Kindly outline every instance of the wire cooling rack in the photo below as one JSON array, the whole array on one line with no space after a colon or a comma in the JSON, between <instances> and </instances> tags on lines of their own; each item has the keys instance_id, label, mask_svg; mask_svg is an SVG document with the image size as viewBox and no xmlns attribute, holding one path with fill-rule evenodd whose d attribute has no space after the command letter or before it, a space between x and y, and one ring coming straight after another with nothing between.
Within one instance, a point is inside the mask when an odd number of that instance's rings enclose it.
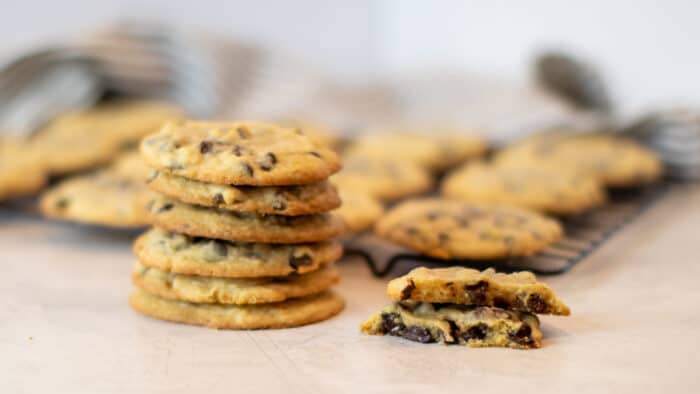
<instances>
[{"instance_id":1,"label":"wire cooling rack","mask_svg":"<svg viewBox=\"0 0 700 394\"><path fill-rule=\"evenodd\" d=\"M382 256L369 250L381 249L368 247L373 242L384 242L364 236L346 242L345 256L358 256L366 262L374 276L382 278L394 273L400 274L417 265L436 266L444 266L461 265L482 270L491 267L504 272L527 270L539 275L556 275L565 273L592 253L626 225L631 222L664 196L674 185L669 182L662 182L641 188L618 190L611 190L608 203L604 206L581 215L562 219L566 235L563 239L544 250L532 256L492 260L447 260L411 253L397 252Z\"/></svg>"}]
</instances>

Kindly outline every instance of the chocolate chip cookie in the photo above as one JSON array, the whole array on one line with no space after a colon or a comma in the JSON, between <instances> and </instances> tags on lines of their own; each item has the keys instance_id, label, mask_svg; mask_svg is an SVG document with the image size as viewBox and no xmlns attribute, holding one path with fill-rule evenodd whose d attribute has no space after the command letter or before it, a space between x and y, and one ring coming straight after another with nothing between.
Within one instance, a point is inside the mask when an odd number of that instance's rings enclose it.
<instances>
[{"instance_id":1,"label":"chocolate chip cookie","mask_svg":"<svg viewBox=\"0 0 700 394\"><path fill-rule=\"evenodd\" d=\"M59 175L93 168L108 163L127 146L135 143L142 137L159 129L164 122L181 119L183 115L178 109L163 103L140 101L118 102L103 105L87 110L65 114L51 122L32 139L32 146L40 152L47 169L52 174Z\"/></svg>"},{"instance_id":2,"label":"chocolate chip cookie","mask_svg":"<svg viewBox=\"0 0 700 394\"><path fill-rule=\"evenodd\" d=\"M367 133L357 138L347 149L344 153L344 157L356 157L368 159L379 159L408 161L430 170L443 170L471 158L479 157L487 151L487 143L481 138L474 135L468 135L434 130L430 133L400 132L388 133L382 132Z\"/></svg>"},{"instance_id":3,"label":"chocolate chip cookie","mask_svg":"<svg viewBox=\"0 0 700 394\"><path fill-rule=\"evenodd\" d=\"M655 154L632 140L605 134L580 134L556 132L534 136L501 151L496 158L496 162L503 166L526 167L538 166L551 167L556 169L567 168L582 174L597 177L605 186L616 187L628 187L646 184L659 179L663 173L662 164Z\"/></svg>"},{"instance_id":4,"label":"chocolate chip cookie","mask_svg":"<svg viewBox=\"0 0 700 394\"><path fill-rule=\"evenodd\" d=\"M124 228L144 227L148 224L146 206L148 200L155 197L154 193L149 191L145 185L145 178L148 171L138 155L134 153L125 155L112 166L104 170L89 174L71 177L59 183L42 194L39 204L41 213L50 218L72 221L81 223L111 227Z\"/></svg>"},{"instance_id":5,"label":"chocolate chip cookie","mask_svg":"<svg viewBox=\"0 0 700 394\"><path fill-rule=\"evenodd\" d=\"M441 188L442 194L447 197L469 202L484 203L495 203L519 206L547 213L562 215L577 214L601 205L605 202L605 189L595 176L578 173L565 168L525 166L501 166L484 163L473 163L465 166L449 174L443 182Z\"/></svg>"},{"instance_id":6,"label":"chocolate chip cookie","mask_svg":"<svg viewBox=\"0 0 700 394\"><path fill-rule=\"evenodd\" d=\"M438 199L417 199L403 202L384 215L375 226L375 232L380 237L427 255L444 259L488 259L530 255L539 251L561 238L563 231L561 226L557 221L534 212L516 207L478 204Z\"/></svg>"},{"instance_id":7,"label":"chocolate chip cookie","mask_svg":"<svg viewBox=\"0 0 700 394\"><path fill-rule=\"evenodd\" d=\"M251 278L310 273L340 258L342 254L342 246L337 240L329 240L316 243L296 244L288 244L235 243L172 233L158 228L154 228L137 238L134 244L134 252L142 265L173 273L235 278Z\"/></svg>"},{"instance_id":8,"label":"chocolate chip cookie","mask_svg":"<svg viewBox=\"0 0 700 394\"><path fill-rule=\"evenodd\" d=\"M260 187L227 185L221 185L197 181L155 170L147 182L150 188L172 198L191 204L221 208L234 211L296 216L301 215L325 212L340 207L341 201L335 188L327 181L295 186L264 186Z\"/></svg>"},{"instance_id":9,"label":"chocolate chip cookie","mask_svg":"<svg viewBox=\"0 0 700 394\"><path fill-rule=\"evenodd\" d=\"M189 121L168 124L159 132L149 136L142 141L141 151L147 163L162 172L208 183L231 185L270 186L307 184L323 181L340 169L340 162L336 153L326 148L320 147L305 135L292 128L286 128L270 124L251 122L203 122Z\"/></svg>"},{"instance_id":10,"label":"chocolate chip cookie","mask_svg":"<svg viewBox=\"0 0 700 394\"><path fill-rule=\"evenodd\" d=\"M183 203L173 199L159 196L148 202L146 206L148 214L146 219L153 225L174 232L195 236L243 242L278 243L299 243L320 241L328 239L341 234L344 230L344 223L337 217L329 213L299 216L268 215L245 212L230 211L216 208L196 206Z\"/></svg>"},{"instance_id":11,"label":"chocolate chip cookie","mask_svg":"<svg viewBox=\"0 0 700 394\"><path fill-rule=\"evenodd\" d=\"M343 160L345 166L341 172L331 177L331 181L341 189L354 190L364 192L380 200L395 200L400 198L425 192L432 187L432 178L427 170L409 161L386 159L351 157Z\"/></svg>"},{"instance_id":12,"label":"chocolate chip cookie","mask_svg":"<svg viewBox=\"0 0 700 394\"><path fill-rule=\"evenodd\" d=\"M395 302L385 307L378 313L361 324L360 328L362 332L373 335L391 335L422 343L458 344L473 347L485 347L489 346L525 349L541 347L542 334L539 327L539 321L536 316L525 312L512 311L494 307L470 306L451 304L440 304L405 302Z\"/></svg>"},{"instance_id":13,"label":"chocolate chip cookie","mask_svg":"<svg viewBox=\"0 0 700 394\"><path fill-rule=\"evenodd\" d=\"M450 303L485 306L494 306L506 309L512 309L530 313L541 314L570 315L570 309L559 300L550 287L538 281L534 274L525 271L510 274L498 273L492 269L488 269L482 272L474 269L458 267L430 269L421 267L413 270L406 275L390 281L387 287L387 293L394 301L409 301L440 303Z\"/></svg>"},{"instance_id":14,"label":"chocolate chip cookie","mask_svg":"<svg viewBox=\"0 0 700 394\"><path fill-rule=\"evenodd\" d=\"M339 313L344 307L344 302L342 298L331 291L327 291L314 295L280 302L249 305L218 304L210 303L193 303L182 301L169 300L152 295L140 289L136 289L132 294L129 301L132 307L145 315L159 319L220 329L251 329L284 328L300 326L325 320Z\"/></svg>"},{"instance_id":15,"label":"chocolate chip cookie","mask_svg":"<svg viewBox=\"0 0 700 394\"><path fill-rule=\"evenodd\" d=\"M354 233L360 232L368 229L382 216L384 209L380 202L363 191L359 190L340 189L339 191L342 201L342 206L332 213L338 216L344 223L347 229L347 232Z\"/></svg>"},{"instance_id":16,"label":"chocolate chip cookie","mask_svg":"<svg viewBox=\"0 0 700 394\"><path fill-rule=\"evenodd\" d=\"M255 278L224 278L205 276L178 274L148 267L136 262L132 271L132 281L138 287L161 298L199 303L242 304L254 304L278 302L293 298L298 298L323 292L339 281L338 270L331 264L310 273L284 276Z\"/></svg>"}]
</instances>

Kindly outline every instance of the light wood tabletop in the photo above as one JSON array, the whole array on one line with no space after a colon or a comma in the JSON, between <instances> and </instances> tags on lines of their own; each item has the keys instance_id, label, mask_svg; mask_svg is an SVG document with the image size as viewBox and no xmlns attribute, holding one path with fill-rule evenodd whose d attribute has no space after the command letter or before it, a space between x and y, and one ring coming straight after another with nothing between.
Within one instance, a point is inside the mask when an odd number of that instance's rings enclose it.
<instances>
[{"instance_id":1,"label":"light wood tabletop","mask_svg":"<svg viewBox=\"0 0 700 394\"><path fill-rule=\"evenodd\" d=\"M344 278L339 288L348 305L340 315L323 323L293 329L262 331L221 331L158 321L140 315L128 308L131 263L130 241L135 233L113 232L42 220L34 217L0 212L0 369L3 393L250 393L453 392L494 393L631 392L700 393L700 235L700 187L674 191L564 276L542 277L572 309L571 317L542 317L545 338L542 349L527 351L418 344L391 337L363 336L357 325L389 300L384 293L386 281L374 279L361 261L348 258L340 264Z\"/></svg>"}]
</instances>

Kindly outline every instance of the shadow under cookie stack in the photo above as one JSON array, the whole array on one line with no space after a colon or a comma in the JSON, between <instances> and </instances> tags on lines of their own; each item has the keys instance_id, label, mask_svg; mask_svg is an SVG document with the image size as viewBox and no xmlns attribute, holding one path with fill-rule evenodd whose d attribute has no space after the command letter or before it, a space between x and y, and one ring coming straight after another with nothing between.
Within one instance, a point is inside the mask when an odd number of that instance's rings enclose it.
<instances>
[{"instance_id":1,"label":"shadow under cookie stack","mask_svg":"<svg viewBox=\"0 0 700 394\"><path fill-rule=\"evenodd\" d=\"M149 188L159 193L147 205L149 223L155 226L135 241L134 250L137 257L132 276L136 288L130 299L130 305L143 314L163 320L228 329L257 329L294 327L324 320L340 312L344 306L344 300L329 289L340 279L333 263L342 256L342 245L334 238L343 231L343 222L328 212L340 206L340 197L326 179L340 169L339 159L333 151L318 146L299 130L261 123L181 122L166 125L161 131L145 138L141 145L141 155L153 171L148 181Z\"/></svg>"}]
</instances>

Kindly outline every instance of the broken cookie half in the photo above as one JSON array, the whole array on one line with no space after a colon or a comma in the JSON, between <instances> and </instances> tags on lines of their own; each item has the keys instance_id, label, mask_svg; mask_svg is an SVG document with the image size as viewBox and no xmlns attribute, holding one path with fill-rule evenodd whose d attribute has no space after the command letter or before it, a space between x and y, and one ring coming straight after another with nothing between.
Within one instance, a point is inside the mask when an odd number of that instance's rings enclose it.
<instances>
[{"instance_id":1,"label":"broken cookie half","mask_svg":"<svg viewBox=\"0 0 700 394\"><path fill-rule=\"evenodd\" d=\"M482 272L459 267L442 269L419 268L389 283L388 293L395 301L361 324L360 328L362 332L373 335L391 335L422 343L460 344L475 347L505 347L523 349L540 348L542 335L536 313L568 315L570 309L560 301L549 287L536 281L534 275L525 272L507 275L497 273L491 269ZM540 299L541 303L527 302L534 297Z\"/></svg>"}]
</instances>

